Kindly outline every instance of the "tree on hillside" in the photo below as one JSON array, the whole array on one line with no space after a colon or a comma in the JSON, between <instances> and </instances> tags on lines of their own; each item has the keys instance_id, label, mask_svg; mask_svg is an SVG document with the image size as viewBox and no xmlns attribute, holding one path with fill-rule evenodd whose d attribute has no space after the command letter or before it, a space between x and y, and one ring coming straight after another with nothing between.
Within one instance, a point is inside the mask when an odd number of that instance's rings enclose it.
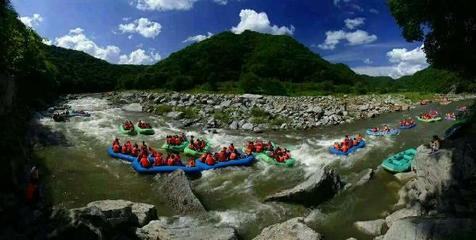
<instances>
[{"instance_id":1,"label":"tree on hillside","mask_svg":"<svg viewBox=\"0 0 476 240\"><path fill-rule=\"evenodd\" d=\"M398 24L402 27L403 35L408 41L424 41L424 49L430 64L435 67L439 68L443 68L459 72L467 76L472 77L476 76L476 34L476 1L472 0L388 0L389 7Z\"/></svg>"}]
</instances>

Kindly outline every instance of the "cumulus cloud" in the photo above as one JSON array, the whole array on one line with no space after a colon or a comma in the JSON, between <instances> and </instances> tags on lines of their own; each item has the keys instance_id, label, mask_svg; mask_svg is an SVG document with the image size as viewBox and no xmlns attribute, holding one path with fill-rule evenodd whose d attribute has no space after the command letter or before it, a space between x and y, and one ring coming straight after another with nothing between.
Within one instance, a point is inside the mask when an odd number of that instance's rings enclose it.
<instances>
[{"instance_id":1,"label":"cumulus cloud","mask_svg":"<svg viewBox=\"0 0 476 240\"><path fill-rule=\"evenodd\" d=\"M28 27L32 28L39 25L43 20L42 16L40 14L36 13L31 16L32 17L26 16L20 17L18 18L22 23Z\"/></svg>"},{"instance_id":2,"label":"cumulus cloud","mask_svg":"<svg viewBox=\"0 0 476 240\"><path fill-rule=\"evenodd\" d=\"M364 24L365 20L365 18L359 17L360 18L349 19L345 19L344 21L347 28L352 30Z\"/></svg>"},{"instance_id":3,"label":"cumulus cloud","mask_svg":"<svg viewBox=\"0 0 476 240\"><path fill-rule=\"evenodd\" d=\"M209 32L208 31L207 35L199 35L191 36L184 40L183 43L194 42L200 42L209 38L213 36L213 34Z\"/></svg>"},{"instance_id":4,"label":"cumulus cloud","mask_svg":"<svg viewBox=\"0 0 476 240\"><path fill-rule=\"evenodd\" d=\"M42 43L47 45L51 45L54 43L52 41L45 38L43 38L42 41Z\"/></svg>"},{"instance_id":5,"label":"cumulus cloud","mask_svg":"<svg viewBox=\"0 0 476 240\"><path fill-rule=\"evenodd\" d=\"M373 62L371 59L367 58L362 61L366 64L372 64Z\"/></svg>"},{"instance_id":6,"label":"cumulus cloud","mask_svg":"<svg viewBox=\"0 0 476 240\"><path fill-rule=\"evenodd\" d=\"M155 10L159 11L180 10L188 10L192 8L194 4L197 0L137 0L136 3L136 7L140 10Z\"/></svg>"},{"instance_id":7,"label":"cumulus cloud","mask_svg":"<svg viewBox=\"0 0 476 240\"><path fill-rule=\"evenodd\" d=\"M159 23L151 21L147 18L140 18L128 23L119 25L119 30L123 33L137 33L141 35L146 38L154 38L160 34L162 26Z\"/></svg>"},{"instance_id":8,"label":"cumulus cloud","mask_svg":"<svg viewBox=\"0 0 476 240\"><path fill-rule=\"evenodd\" d=\"M271 34L276 35L293 35L295 28L291 25L289 28L284 26L279 27L276 25L271 25L270 20L265 12L261 12L259 13L251 9L244 9L239 13L240 21L237 26L231 28L231 31L237 34L244 32L246 30L250 30L258 32Z\"/></svg>"},{"instance_id":9,"label":"cumulus cloud","mask_svg":"<svg viewBox=\"0 0 476 240\"><path fill-rule=\"evenodd\" d=\"M361 30L357 30L353 32L347 32L343 30L337 31L330 31L326 32L326 38L324 43L318 45L319 48L328 50L332 50L342 41L347 41L348 44L352 46L366 44L371 43L377 40L377 36L373 34L370 34L365 31Z\"/></svg>"},{"instance_id":10,"label":"cumulus cloud","mask_svg":"<svg viewBox=\"0 0 476 240\"><path fill-rule=\"evenodd\" d=\"M412 75L418 71L422 70L429 66L427 62L426 55L423 50L423 46L410 50L405 49L407 48L401 48L393 49L386 54L391 65L387 66L364 66L352 68L355 72L372 76L389 76L393 78L398 78L402 76L408 75Z\"/></svg>"},{"instance_id":11,"label":"cumulus cloud","mask_svg":"<svg viewBox=\"0 0 476 240\"><path fill-rule=\"evenodd\" d=\"M119 64L126 64L143 65L147 65L152 64L160 60L161 56L153 51L152 51L148 54L142 49L138 49L128 54L130 55L121 55L119 60Z\"/></svg>"},{"instance_id":12,"label":"cumulus cloud","mask_svg":"<svg viewBox=\"0 0 476 240\"><path fill-rule=\"evenodd\" d=\"M85 52L95 57L111 62L117 62L119 56L120 50L117 46L112 45L108 45L103 47L98 46L98 45L84 34L84 30L81 28L76 28L70 30L68 34L55 39L55 45L66 48Z\"/></svg>"}]
</instances>

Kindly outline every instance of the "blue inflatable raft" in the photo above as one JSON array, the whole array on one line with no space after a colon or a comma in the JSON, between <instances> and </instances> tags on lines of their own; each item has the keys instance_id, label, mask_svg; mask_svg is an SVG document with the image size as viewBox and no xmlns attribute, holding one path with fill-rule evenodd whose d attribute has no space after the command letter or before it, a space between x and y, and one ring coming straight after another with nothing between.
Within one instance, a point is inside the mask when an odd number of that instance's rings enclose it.
<instances>
[{"instance_id":1,"label":"blue inflatable raft","mask_svg":"<svg viewBox=\"0 0 476 240\"><path fill-rule=\"evenodd\" d=\"M341 156L346 156L356 151L361 148L364 148L366 145L365 141L363 139L358 145L354 146L351 148L346 152L341 151L336 149L333 147L329 147L329 151L332 155L333 154Z\"/></svg>"},{"instance_id":2,"label":"blue inflatable raft","mask_svg":"<svg viewBox=\"0 0 476 240\"><path fill-rule=\"evenodd\" d=\"M368 129L366 133L371 136L387 136L398 135L400 132L400 130L396 129L392 129L389 131L380 131L374 132L370 129Z\"/></svg>"},{"instance_id":3,"label":"blue inflatable raft","mask_svg":"<svg viewBox=\"0 0 476 240\"><path fill-rule=\"evenodd\" d=\"M205 163L204 163L199 159L196 160L196 165L204 170L209 170L234 166L248 166L252 164L255 159L256 158L252 155L242 155L240 159L234 160L230 160L223 162L217 162L213 165L209 165Z\"/></svg>"},{"instance_id":4,"label":"blue inflatable raft","mask_svg":"<svg viewBox=\"0 0 476 240\"><path fill-rule=\"evenodd\" d=\"M113 158L120 159L125 161L132 162L136 160L138 158L130 155L119 153L115 153L112 148L112 146L109 146L107 150L108 155Z\"/></svg>"},{"instance_id":5,"label":"blue inflatable raft","mask_svg":"<svg viewBox=\"0 0 476 240\"><path fill-rule=\"evenodd\" d=\"M408 126L402 126L402 125L398 128L403 129L410 129L416 127L416 123Z\"/></svg>"},{"instance_id":6,"label":"blue inflatable raft","mask_svg":"<svg viewBox=\"0 0 476 240\"><path fill-rule=\"evenodd\" d=\"M139 161L137 161L137 160L132 162L132 168L137 172L143 174L150 174L165 173L169 173L173 172L177 170L183 170L185 173L190 174L195 174L200 173L203 169L198 166L198 163L196 167L180 166L153 166L149 168L145 168L140 165ZM150 157L149 156L149 161L151 161Z\"/></svg>"}]
</instances>

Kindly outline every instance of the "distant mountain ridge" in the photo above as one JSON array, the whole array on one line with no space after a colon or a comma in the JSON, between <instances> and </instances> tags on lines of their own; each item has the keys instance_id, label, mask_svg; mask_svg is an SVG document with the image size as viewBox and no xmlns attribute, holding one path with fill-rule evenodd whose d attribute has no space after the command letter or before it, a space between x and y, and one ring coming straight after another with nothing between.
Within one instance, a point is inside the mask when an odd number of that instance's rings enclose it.
<instances>
[{"instance_id":1,"label":"distant mountain ridge","mask_svg":"<svg viewBox=\"0 0 476 240\"><path fill-rule=\"evenodd\" d=\"M459 84L464 82L454 74L445 71L429 68L410 76L394 80L389 77L373 77L357 74L344 64L332 64L325 60L291 37L284 35L272 35L246 31L241 34L236 34L229 32L223 32L201 42L190 45L153 65L147 66L121 65L111 64L78 51L70 50L52 46L44 46L46 56L56 67L61 89L67 91L81 91L123 89L148 89L161 88L173 90L184 90L196 88L203 88L213 91L229 88L237 89L243 92L270 94L285 94L297 88L309 92L332 93L336 92L349 93L384 92L404 90L409 91L434 91L443 92L453 83ZM428 78L438 78L441 74L441 80L435 81ZM464 89L458 85L459 91Z\"/></svg>"}]
</instances>

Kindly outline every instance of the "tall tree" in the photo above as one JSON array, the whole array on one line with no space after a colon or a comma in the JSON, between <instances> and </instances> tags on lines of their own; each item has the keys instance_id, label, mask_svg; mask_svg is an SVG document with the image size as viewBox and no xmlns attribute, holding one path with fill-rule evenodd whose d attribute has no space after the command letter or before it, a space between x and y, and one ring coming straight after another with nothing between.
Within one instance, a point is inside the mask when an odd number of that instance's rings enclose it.
<instances>
[{"instance_id":1,"label":"tall tree","mask_svg":"<svg viewBox=\"0 0 476 240\"><path fill-rule=\"evenodd\" d=\"M448 69L462 73L467 76L472 77L476 76L476 12L476 1L472 0L388 0L389 7L398 24L402 27L404 37L410 41L424 41L424 49L429 62L435 67Z\"/></svg>"}]
</instances>

